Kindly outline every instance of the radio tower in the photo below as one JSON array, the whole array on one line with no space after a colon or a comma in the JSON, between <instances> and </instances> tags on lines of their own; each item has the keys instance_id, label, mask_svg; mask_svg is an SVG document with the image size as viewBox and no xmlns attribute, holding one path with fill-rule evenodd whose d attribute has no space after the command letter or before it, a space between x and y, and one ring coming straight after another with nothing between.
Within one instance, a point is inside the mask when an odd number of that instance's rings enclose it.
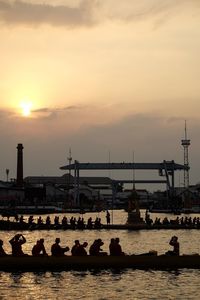
<instances>
[{"instance_id":1,"label":"radio tower","mask_svg":"<svg viewBox=\"0 0 200 300\"><path fill-rule=\"evenodd\" d=\"M181 143L184 149L184 167L185 165L184 174L184 188L187 189L189 188L189 151L190 141L187 137L187 125L185 120L185 135L184 139L181 140Z\"/></svg>"}]
</instances>

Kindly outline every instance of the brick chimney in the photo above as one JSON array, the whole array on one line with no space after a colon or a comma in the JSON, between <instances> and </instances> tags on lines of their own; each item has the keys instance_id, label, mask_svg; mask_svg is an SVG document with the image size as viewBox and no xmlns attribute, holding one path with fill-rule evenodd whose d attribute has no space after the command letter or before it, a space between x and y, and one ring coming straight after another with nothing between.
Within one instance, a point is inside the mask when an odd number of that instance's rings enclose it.
<instances>
[{"instance_id":1,"label":"brick chimney","mask_svg":"<svg viewBox=\"0 0 200 300\"><path fill-rule=\"evenodd\" d=\"M17 186L22 187L23 185L23 146L22 144L18 144L17 149L17 181L16 179Z\"/></svg>"}]
</instances>

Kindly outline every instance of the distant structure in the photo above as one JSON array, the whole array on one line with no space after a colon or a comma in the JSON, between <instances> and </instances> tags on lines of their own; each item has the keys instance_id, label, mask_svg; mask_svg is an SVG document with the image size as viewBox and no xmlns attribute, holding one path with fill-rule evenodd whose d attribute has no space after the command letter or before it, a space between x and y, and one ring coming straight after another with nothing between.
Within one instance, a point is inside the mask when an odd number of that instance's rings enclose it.
<instances>
[{"instance_id":1,"label":"distant structure","mask_svg":"<svg viewBox=\"0 0 200 300\"><path fill-rule=\"evenodd\" d=\"M141 218L139 206L139 198L137 193L135 189L133 189L131 194L128 200L128 208L127 212L128 212L127 224L132 225L139 225L144 223L143 219Z\"/></svg>"},{"instance_id":2,"label":"distant structure","mask_svg":"<svg viewBox=\"0 0 200 300\"><path fill-rule=\"evenodd\" d=\"M9 177L9 169L6 169L6 180L8 183Z\"/></svg>"},{"instance_id":3,"label":"distant structure","mask_svg":"<svg viewBox=\"0 0 200 300\"><path fill-rule=\"evenodd\" d=\"M72 162L72 157L71 148L69 148L69 154L67 158L67 159L70 166ZM70 190L70 184L71 184L70 180L71 176L71 169L69 169L68 184Z\"/></svg>"},{"instance_id":4,"label":"distant structure","mask_svg":"<svg viewBox=\"0 0 200 300\"><path fill-rule=\"evenodd\" d=\"M22 143L18 144L17 149L17 176L16 183L18 187L22 187L23 185L23 148L24 148L22 144L20 144Z\"/></svg>"},{"instance_id":5,"label":"distant structure","mask_svg":"<svg viewBox=\"0 0 200 300\"><path fill-rule=\"evenodd\" d=\"M185 166L184 171L184 188L187 189L189 188L189 151L190 141L187 137L187 125L185 120L185 134L184 139L181 140L181 143L184 149L184 168Z\"/></svg>"}]
</instances>

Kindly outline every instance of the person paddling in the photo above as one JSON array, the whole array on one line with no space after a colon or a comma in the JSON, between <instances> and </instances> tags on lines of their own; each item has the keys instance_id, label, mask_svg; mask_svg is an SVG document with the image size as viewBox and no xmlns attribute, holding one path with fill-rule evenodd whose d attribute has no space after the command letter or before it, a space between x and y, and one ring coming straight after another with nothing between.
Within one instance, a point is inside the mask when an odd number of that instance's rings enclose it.
<instances>
[{"instance_id":1,"label":"person paddling","mask_svg":"<svg viewBox=\"0 0 200 300\"><path fill-rule=\"evenodd\" d=\"M48 256L48 255L45 248L44 244L44 240L42 237L41 239L37 241L37 243L33 246L32 251L32 255L35 256Z\"/></svg>"},{"instance_id":2,"label":"person paddling","mask_svg":"<svg viewBox=\"0 0 200 300\"><path fill-rule=\"evenodd\" d=\"M64 256L64 253L68 251L69 251L69 247L62 247L58 244L60 244L60 238L56 238L55 241L56 242L52 245L51 250L52 256Z\"/></svg>"}]
</instances>

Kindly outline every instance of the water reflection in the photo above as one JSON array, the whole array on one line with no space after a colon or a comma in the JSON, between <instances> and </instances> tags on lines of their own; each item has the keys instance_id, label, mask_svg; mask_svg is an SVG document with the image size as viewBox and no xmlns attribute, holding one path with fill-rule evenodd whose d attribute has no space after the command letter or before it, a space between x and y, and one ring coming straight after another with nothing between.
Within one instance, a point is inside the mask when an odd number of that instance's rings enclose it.
<instances>
[{"instance_id":1,"label":"water reflection","mask_svg":"<svg viewBox=\"0 0 200 300\"><path fill-rule=\"evenodd\" d=\"M24 275L24 273L20 272L13 272L15 273L10 273L10 276L11 282L15 284L16 285L20 284L21 281Z\"/></svg>"},{"instance_id":2,"label":"water reflection","mask_svg":"<svg viewBox=\"0 0 200 300\"><path fill-rule=\"evenodd\" d=\"M88 274L88 272L84 271L72 271L72 275L76 277L79 277L80 279L85 278Z\"/></svg>"},{"instance_id":3,"label":"water reflection","mask_svg":"<svg viewBox=\"0 0 200 300\"><path fill-rule=\"evenodd\" d=\"M126 299L155 299L199 299L199 295L198 288L199 284L200 270L169 270L165 271L121 269L97 270L91 269L89 270L82 270L58 272L16 272L10 273L0 272L0 293L2 298L7 300L20 298L37 300L46 299L50 300L61 299L88 299L96 300L113 299L117 300ZM169 248L168 241L175 231L171 230L136 231L120 230L105 231L107 230L61 231L27 231L23 232L27 240L25 252L30 254L32 247L36 240L43 237L45 241L46 250L50 253L51 245L54 241L56 237L60 237L63 245L67 245L72 246L75 239L80 239L80 242L86 241L90 244L97 238L101 238L104 242L103 250L108 251L108 247L111 237L119 237L123 250L127 253L140 253L147 252L152 249L157 250L159 254L166 252ZM190 253L195 252L200 253L200 230L179 230L177 234L179 238L181 247L181 253ZM5 242L5 248L8 253L10 252L10 247L8 240L17 232L5 232L1 231L0 236ZM123 223L125 218L124 212L115 212L115 223Z\"/></svg>"},{"instance_id":4,"label":"water reflection","mask_svg":"<svg viewBox=\"0 0 200 300\"><path fill-rule=\"evenodd\" d=\"M124 270L111 269L107 270L68 271L60 272L45 272L23 273L19 272L11 273L0 273L1 286L0 289L1 295L8 300L21 298L23 295L23 299L43 299L48 298L49 300L58 299L94 299L98 300L103 299L162 299L181 299L181 295L184 294L183 299L198 299L196 289L198 282L200 271L196 270L173 270L165 271L145 270L147 271L126 269Z\"/></svg>"}]
</instances>

